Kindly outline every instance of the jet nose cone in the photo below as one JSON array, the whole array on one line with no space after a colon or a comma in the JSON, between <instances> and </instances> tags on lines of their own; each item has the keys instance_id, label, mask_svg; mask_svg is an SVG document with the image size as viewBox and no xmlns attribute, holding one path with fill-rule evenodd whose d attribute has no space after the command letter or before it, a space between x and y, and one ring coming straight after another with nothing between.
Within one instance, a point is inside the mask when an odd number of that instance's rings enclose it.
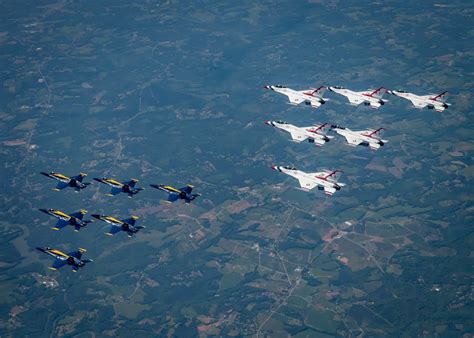
<instances>
[{"instance_id":1,"label":"jet nose cone","mask_svg":"<svg viewBox=\"0 0 474 338\"><path fill-rule=\"evenodd\" d=\"M93 180L100 182L102 182L102 179L100 178L93 178Z\"/></svg>"},{"instance_id":2,"label":"jet nose cone","mask_svg":"<svg viewBox=\"0 0 474 338\"><path fill-rule=\"evenodd\" d=\"M262 88L267 89L271 89L271 86L267 85L266 85Z\"/></svg>"},{"instance_id":3,"label":"jet nose cone","mask_svg":"<svg viewBox=\"0 0 474 338\"><path fill-rule=\"evenodd\" d=\"M333 88L334 87L329 86L326 88L330 91L334 91Z\"/></svg>"},{"instance_id":4,"label":"jet nose cone","mask_svg":"<svg viewBox=\"0 0 474 338\"><path fill-rule=\"evenodd\" d=\"M278 171L278 166L274 165L270 168L272 168L274 170Z\"/></svg>"},{"instance_id":5,"label":"jet nose cone","mask_svg":"<svg viewBox=\"0 0 474 338\"><path fill-rule=\"evenodd\" d=\"M46 209L40 208L39 210L45 213L48 213L48 210Z\"/></svg>"},{"instance_id":6,"label":"jet nose cone","mask_svg":"<svg viewBox=\"0 0 474 338\"><path fill-rule=\"evenodd\" d=\"M267 125L272 125L271 121L265 121L263 122Z\"/></svg>"},{"instance_id":7,"label":"jet nose cone","mask_svg":"<svg viewBox=\"0 0 474 338\"><path fill-rule=\"evenodd\" d=\"M91 214L91 216L95 218L100 219L101 215L99 214Z\"/></svg>"}]
</instances>

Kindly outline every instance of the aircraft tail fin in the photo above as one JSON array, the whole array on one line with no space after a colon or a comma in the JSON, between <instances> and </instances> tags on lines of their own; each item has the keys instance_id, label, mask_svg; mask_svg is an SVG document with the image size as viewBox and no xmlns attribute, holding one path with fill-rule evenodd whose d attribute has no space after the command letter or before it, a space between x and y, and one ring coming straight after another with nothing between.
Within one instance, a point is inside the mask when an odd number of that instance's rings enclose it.
<instances>
[{"instance_id":1,"label":"aircraft tail fin","mask_svg":"<svg viewBox=\"0 0 474 338\"><path fill-rule=\"evenodd\" d=\"M319 87L312 90L312 96L316 96L317 97L322 98L324 94L328 87L322 86Z\"/></svg>"},{"instance_id":2,"label":"aircraft tail fin","mask_svg":"<svg viewBox=\"0 0 474 338\"><path fill-rule=\"evenodd\" d=\"M379 87L379 88L369 93L369 97L370 96L374 98L381 99L386 92L387 90L383 87Z\"/></svg>"},{"instance_id":3,"label":"aircraft tail fin","mask_svg":"<svg viewBox=\"0 0 474 338\"><path fill-rule=\"evenodd\" d=\"M441 93L432 97L431 99L437 101L441 102L445 102L446 98L449 94L447 91L445 91Z\"/></svg>"}]
</instances>

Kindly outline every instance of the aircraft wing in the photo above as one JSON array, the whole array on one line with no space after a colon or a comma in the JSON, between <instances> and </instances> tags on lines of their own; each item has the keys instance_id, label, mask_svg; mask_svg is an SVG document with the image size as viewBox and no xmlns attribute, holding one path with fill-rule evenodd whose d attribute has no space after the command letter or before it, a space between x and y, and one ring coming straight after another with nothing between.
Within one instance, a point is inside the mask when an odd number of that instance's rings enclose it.
<instances>
[{"instance_id":1,"label":"aircraft wing","mask_svg":"<svg viewBox=\"0 0 474 338\"><path fill-rule=\"evenodd\" d=\"M348 95L346 96L349 101L351 105L358 105L363 102L362 101L359 97L358 97L354 95Z\"/></svg>"},{"instance_id":2,"label":"aircraft wing","mask_svg":"<svg viewBox=\"0 0 474 338\"><path fill-rule=\"evenodd\" d=\"M326 141L318 137L313 139L314 140L314 144L318 146L323 146L326 142Z\"/></svg>"},{"instance_id":3,"label":"aircraft wing","mask_svg":"<svg viewBox=\"0 0 474 338\"><path fill-rule=\"evenodd\" d=\"M428 104L425 102L418 100L414 99L410 99L410 100L415 107L416 108L421 109L425 108Z\"/></svg>"},{"instance_id":4,"label":"aircraft wing","mask_svg":"<svg viewBox=\"0 0 474 338\"><path fill-rule=\"evenodd\" d=\"M69 214L71 215L69 216L77 218L81 220L82 220L84 215L87 212L82 213L84 212L79 211L77 212Z\"/></svg>"},{"instance_id":5,"label":"aircraft wing","mask_svg":"<svg viewBox=\"0 0 474 338\"><path fill-rule=\"evenodd\" d=\"M357 138L352 136L348 136L344 135L345 138L349 145L356 146L360 144L361 142L361 140Z\"/></svg>"},{"instance_id":6,"label":"aircraft wing","mask_svg":"<svg viewBox=\"0 0 474 338\"><path fill-rule=\"evenodd\" d=\"M63 182L58 182L57 186L53 190L59 191L64 189L68 187L69 185L69 183Z\"/></svg>"},{"instance_id":7,"label":"aircraft wing","mask_svg":"<svg viewBox=\"0 0 474 338\"><path fill-rule=\"evenodd\" d=\"M50 268L52 270L56 270L66 265L67 261L63 259L58 258L57 257Z\"/></svg>"},{"instance_id":8,"label":"aircraft wing","mask_svg":"<svg viewBox=\"0 0 474 338\"><path fill-rule=\"evenodd\" d=\"M293 141L297 142L301 142L307 139L307 136L300 132L296 131L290 131L290 135L291 135Z\"/></svg>"},{"instance_id":9,"label":"aircraft wing","mask_svg":"<svg viewBox=\"0 0 474 338\"><path fill-rule=\"evenodd\" d=\"M83 178L87 175L83 174L80 174L71 178L74 179L80 182L82 182Z\"/></svg>"},{"instance_id":10,"label":"aircraft wing","mask_svg":"<svg viewBox=\"0 0 474 338\"><path fill-rule=\"evenodd\" d=\"M54 230L59 230L65 227L69 224L69 222L65 220L58 220L58 221L55 225L55 226L51 228Z\"/></svg>"},{"instance_id":11,"label":"aircraft wing","mask_svg":"<svg viewBox=\"0 0 474 338\"><path fill-rule=\"evenodd\" d=\"M133 226L135 225L136 221L137 218L135 217L131 217L129 218L123 219L122 222L127 223Z\"/></svg>"},{"instance_id":12,"label":"aircraft wing","mask_svg":"<svg viewBox=\"0 0 474 338\"><path fill-rule=\"evenodd\" d=\"M167 202L172 203L178 200L179 199L179 195L175 193L169 193L168 197Z\"/></svg>"},{"instance_id":13,"label":"aircraft wing","mask_svg":"<svg viewBox=\"0 0 474 338\"><path fill-rule=\"evenodd\" d=\"M190 194L192 192L193 186L189 185L186 186L179 189L180 190L186 192L188 194Z\"/></svg>"},{"instance_id":14,"label":"aircraft wing","mask_svg":"<svg viewBox=\"0 0 474 338\"><path fill-rule=\"evenodd\" d=\"M68 253L68 255L76 258L81 259L83 251L79 250L78 250Z\"/></svg>"},{"instance_id":15,"label":"aircraft wing","mask_svg":"<svg viewBox=\"0 0 474 338\"><path fill-rule=\"evenodd\" d=\"M115 226L115 225L110 228L109 232L105 233L106 234L110 236L112 236L121 231L122 231L122 227L118 226Z\"/></svg>"},{"instance_id":16,"label":"aircraft wing","mask_svg":"<svg viewBox=\"0 0 474 338\"><path fill-rule=\"evenodd\" d=\"M113 187L109 193L108 195L111 196L115 196L123 191L122 190L121 188Z\"/></svg>"},{"instance_id":17,"label":"aircraft wing","mask_svg":"<svg viewBox=\"0 0 474 338\"><path fill-rule=\"evenodd\" d=\"M288 98L291 104L299 105L297 104L299 104L303 101L299 96L288 94Z\"/></svg>"},{"instance_id":18,"label":"aircraft wing","mask_svg":"<svg viewBox=\"0 0 474 338\"><path fill-rule=\"evenodd\" d=\"M372 102L371 100L370 105L371 108L375 108L376 109L381 107L381 104L377 102Z\"/></svg>"},{"instance_id":19,"label":"aircraft wing","mask_svg":"<svg viewBox=\"0 0 474 338\"><path fill-rule=\"evenodd\" d=\"M326 195L332 196L336 191L336 189L331 187L324 187L324 191Z\"/></svg>"},{"instance_id":20,"label":"aircraft wing","mask_svg":"<svg viewBox=\"0 0 474 338\"><path fill-rule=\"evenodd\" d=\"M313 181L303 177L299 177L298 180L301 187L302 188L306 190L310 190L316 187L317 185L318 184Z\"/></svg>"}]
</instances>

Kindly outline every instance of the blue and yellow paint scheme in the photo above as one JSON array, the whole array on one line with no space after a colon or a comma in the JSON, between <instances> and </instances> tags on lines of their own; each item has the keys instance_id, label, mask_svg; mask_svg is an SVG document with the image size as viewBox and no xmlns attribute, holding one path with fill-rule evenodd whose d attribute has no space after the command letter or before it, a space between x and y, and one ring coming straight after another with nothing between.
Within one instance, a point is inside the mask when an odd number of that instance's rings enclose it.
<instances>
[{"instance_id":1,"label":"blue and yellow paint scheme","mask_svg":"<svg viewBox=\"0 0 474 338\"><path fill-rule=\"evenodd\" d=\"M38 250L51 256L55 258L54 262L48 269L56 270L66 265L72 265L72 271L75 272L81 267L85 266L85 264L94 261L90 259L82 259L82 254L88 250L83 248L79 248L78 250L68 253L67 254L59 250L48 247L42 248L37 246L37 250Z\"/></svg>"},{"instance_id":2,"label":"blue and yellow paint scheme","mask_svg":"<svg viewBox=\"0 0 474 338\"><path fill-rule=\"evenodd\" d=\"M194 193L192 193L194 186L189 184L184 187L178 189L168 185L159 184L161 185L152 184L151 187L164 191L168 193L168 199L164 202L172 203L182 198L187 205L197 197L202 195Z\"/></svg>"},{"instance_id":3,"label":"blue and yellow paint scheme","mask_svg":"<svg viewBox=\"0 0 474 338\"><path fill-rule=\"evenodd\" d=\"M93 220L83 220L84 215L89 211L82 209L77 212L72 213L68 214L62 211L54 209L38 209L45 213L58 219L58 220L55 226L50 228L57 231L69 225L73 226L75 231L78 232L81 228L86 226L89 223L93 222Z\"/></svg>"},{"instance_id":4,"label":"blue and yellow paint scheme","mask_svg":"<svg viewBox=\"0 0 474 338\"><path fill-rule=\"evenodd\" d=\"M136 183L140 181L134 178L127 182L120 182L114 179L105 177L103 178L94 178L94 180L112 187L111 191L106 195L110 196L114 196L122 192L127 194L129 198L136 194L145 188L135 188Z\"/></svg>"},{"instance_id":5,"label":"blue and yellow paint scheme","mask_svg":"<svg viewBox=\"0 0 474 338\"><path fill-rule=\"evenodd\" d=\"M88 175L84 173L80 173L78 176L69 177L63 174L55 172L41 172L42 175L52 178L59 181L57 185L53 190L60 191L68 187L72 187L77 192L78 192L86 187L92 183L82 183L83 179Z\"/></svg>"},{"instance_id":6,"label":"blue and yellow paint scheme","mask_svg":"<svg viewBox=\"0 0 474 338\"><path fill-rule=\"evenodd\" d=\"M92 214L92 217L96 218L105 222L112 225L109 231L104 234L111 236L117 233L123 231L127 232L128 236L131 237L135 234L141 229L145 228L145 226L139 226L135 225L136 221L140 218L137 216L132 216L126 219L120 220L112 216L109 216L97 214Z\"/></svg>"}]
</instances>

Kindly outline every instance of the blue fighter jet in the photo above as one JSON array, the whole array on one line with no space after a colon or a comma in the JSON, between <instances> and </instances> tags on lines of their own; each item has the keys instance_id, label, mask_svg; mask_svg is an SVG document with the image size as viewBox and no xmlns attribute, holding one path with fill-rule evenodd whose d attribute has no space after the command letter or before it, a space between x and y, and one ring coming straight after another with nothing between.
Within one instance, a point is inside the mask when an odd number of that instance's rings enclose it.
<instances>
[{"instance_id":1,"label":"blue fighter jet","mask_svg":"<svg viewBox=\"0 0 474 338\"><path fill-rule=\"evenodd\" d=\"M141 229L145 228L145 226L139 226L135 225L136 221L140 218L137 216L132 216L129 218L123 220L119 220L115 217L97 214L92 214L92 217L96 218L112 225L109 231L104 234L111 236L117 233L123 231L127 232L128 236L131 237L135 234Z\"/></svg>"},{"instance_id":2,"label":"blue fighter jet","mask_svg":"<svg viewBox=\"0 0 474 338\"><path fill-rule=\"evenodd\" d=\"M202 195L196 193L192 193L193 186L192 185L188 185L182 188L178 189L171 186L161 184L159 185L152 184L151 187L164 191L168 193L168 198L166 202L172 203L180 199L184 200L187 205L197 197Z\"/></svg>"},{"instance_id":3,"label":"blue fighter jet","mask_svg":"<svg viewBox=\"0 0 474 338\"><path fill-rule=\"evenodd\" d=\"M53 265L48 268L52 270L56 270L66 265L72 265L72 271L75 272L81 267L85 266L86 263L94 261L90 259L82 260L82 254L87 251L81 247L77 251L71 252L67 254L59 250L48 247L44 248L37 247L37 251L38 250L47 254L55 258Z\"/></svg>"},{"instance_id":4,"label":"blue fighter jet","mask_svg":"<svg viewBox=\"0 0 474 338\"><path fill-rule=\"evenodd\" d=\"M62 190L68 187L74 188L76 192L78 192L86 187L92 183L82 183L83 178L87 176L87 174L81 173L78 175L71 178L67 176L60 173L54 172L45 173L47 172L41 172L42 175L52 178L59 181L57 185L53 190L58 191Z\"/></svg>"},{"instance_id":5,"label":"blue fighter jet","mask_svg":"<svg viewBox=\"0 0 474 338\"><path fill-rule=\"evenodd\" d=\"M143 188L135 188L136 183L140 180L136 179L131 179L130 181L126 182L120 182L114 179L110 178L95 178L93 179L101 183L111 186L112 188L108 195L109 196L114 196L122 192L127 194L129 198L141 191L145 189Z\"/></svg>"}]
</instances>

